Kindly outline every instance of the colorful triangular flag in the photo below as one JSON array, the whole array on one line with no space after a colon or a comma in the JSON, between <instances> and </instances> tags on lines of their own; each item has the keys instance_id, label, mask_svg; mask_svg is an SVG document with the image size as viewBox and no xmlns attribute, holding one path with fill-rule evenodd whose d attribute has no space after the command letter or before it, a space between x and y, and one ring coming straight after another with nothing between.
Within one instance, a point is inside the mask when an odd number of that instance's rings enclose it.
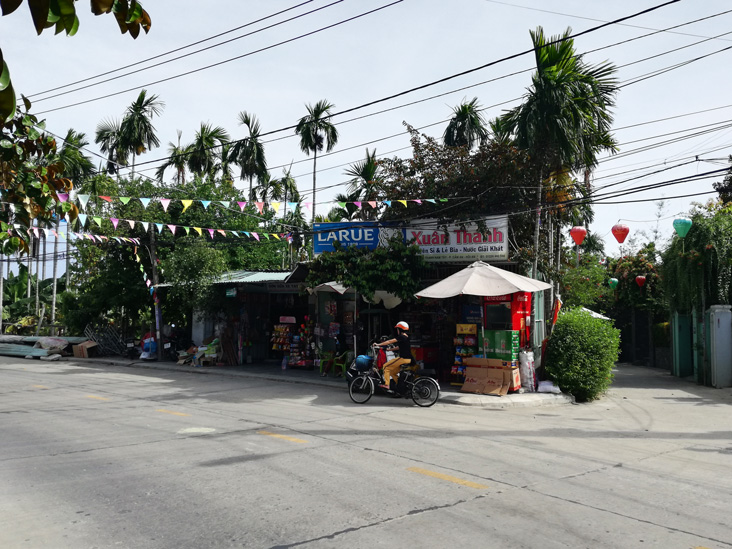
<instances>
[{"instance_id":1,"label":"colorful triangular flag","mask_svg":"<svg viewBox=\"0 0 732 549\"><path fill-rule=\"evenodd\" d=\"M82 209L85 210L89 199L91 195L85 194L78 194L77 197L81 206Z\"/></svg>"},{"instance_id":2,"label":"colorful triangular flag","mask_svg":"<svg viewBox=\"0 0 732 549\"><path fill-rule=\"evenodd\" d=\"M257 241L261 241L260 240L258 233L254 232L251 233Z\"/></svg>"},{"instance_id":3,"label":"colorful triangular flag","mask_svg":"<svg viewBox=\"0 0 732 549\"><path fill-rule=\"evenodd\" d=\"M155 225L157 229L159 234L162 233L163 225L164 224L156 223L155 224Z\"/></svg>"},{"instance_id":4,"label":"colorful triangular flag","mask_svg":"<svg viewBox=\"0 0 732 549\"><path fill-rule=\"evenodd\" d=\"M131 197L118 197L121 202L125 205L127 205L131 199Z\"/></svg>"},{"instance_id":5,"label":"colorful triangular flag","mask_svg":"<svg viewBox=\"0 0 732 549\"><path fill-rule=\"evenodd\" d=\"M127 220L128 224L129 224L131 229L134 229L135 223L135 221L133 220Z\"/></svg>"},{"instance_id":6,"label":"colorful triangular flag","mask_svg":"<svg viewBox=\"0 0 732 549\"><path fill-rule=\"evenodd\" d=\"M167 212L168 207L171 201L171 199L169 199L163 198L165 199L160 199L159 201L163 207L164 211Z\"/></svg>"},{"instance_id":7,"label":"colorful triangular flag","mask_svg":"<svg viewBox=\"0 0 732 549\"><path fill-rule=\"evenodd\" d=\"M272 202L271 205L275 212L275 214L277 214L281 205L281 203L279 202Z\"/></svg>"},{"instance_id":8,"label":"colorful triangular flag","mask_svg":"<svg viewBox=\"0 0 732 549\"><path fill-rule=\"evenodd\" d=\"M181 200L181 202L183 205L183 212L185 212L189 206L190 207L192 204L193 200Z\"/></svg>"},{"instance_id":9,"label":"colorful triangular flag","mask_svg":"<svg viewBox=\"0 0 732 549\"><path fill-rule=\"evenodd\" d=\"M149 222L140 222L142 225L146 233L149 229Z\"/></svg>"},{"instance_id":10,"label":"colorful triangular flag","mask_svg":"<svg viewBox=\"0 0 732 549\"><path fill-rule=\"evenodd\" d=\"M402 204L406 207L407 205L407 201L405 200L398 200L398 202Z\"/></svg>"},{"instance_id":11,"label":"colorful triangular flag","mask_svg":"<svg viewBox=\"0 0 732 549\"><path fill-rule=\"evenodd\" d=\"M111 203L112 202L112 198L109 196L101 196L101 195L98 197L109 203Z\"/></svg>"},{"instance_id":12,"label":"colorful triangular flag","mask_svg":"<svg viewBox=\"0 0 732 549\"><path fill-rule=\"evenodd\" d=\"M60 202L67 202L69 198L69 194L67 193L57 193L58 198Z\"/></svg>"},{"instance_id":13,"label":"colorful triangular flag","mask_svg":"<svg viewBox=\"0 0 732 549\"><path fill-rule=\"evenodd\" d=\"M210 235L211 239L215 238L214 237L214 229L209 229L211 228L207 229Z\"/></svg>"},{"instance_id":14,"label":"colorful triangular flag","mask_svg":"<svg viewBox=\"0 0 732 549\"><path fill-rule=\"evenodd\" d=\"M219 205L220 204L225 208L229 208L230 206L230 201L219 201Z\"/></svg>"},{"instance_id":15,"label":"colorful triangular flag","mask_svg":"<svg viewBox=\"0 0 732 549\"><path fill-rule=\"evenodd\" d=\"M168 224L167 226L171 232L175 235L176 225L172 224Z\"/></svg>"},{"instance_id":16,"label":"colorful triangular flag","mask_svg":"<svg viewBox=\"0 0 732 549\"><path fill-rule=\"evenodd\" d=\"M147 208L149 204L151 199L149 198L139 198L140 201L145 209Z\"/></svg>"},{"instance_id":17,"label":"colorful triangular flag","mask_svg":"<svg viewBox=\"0 0 732 549\"><path fill-rule=\"evenodd\" d=\"M211 203L211 201L209 200L201 200L201 202L205 209L207 209Z\"/></svg>"},{"instance_id":18,"label":"colorful triangular flag","mask_svg":"<svg viewBox=\"0 0 732 549\"><path fill-rule=\"evenodd\" d=\"M102 218L100 217L92 217L93 221L97 223L97 225L101 227L102 222Z\"/></svg>"},{"instance_id":19,"label":"colorful triangular flag","mask_svg":"<svg viewBox=\"0 0 732 549\"><path fill-rule=\"evenodd\" d=\"M87 219L87 214L79 214L77 218L78 221L80 226L83 228L85 226Z\"/></svg>"},{"instance_id":20,"label":"colorful triangular flag","mask_svg":"<svg viewBox=\"0 0 732 549\"><path fill-rule=\"evenodd\" d=\"M119 219L117 218L110 218L110 220L112 223L114 227L114 229L116 229L119 222Z\"/></svg>"},{"instance_id":21,"label":"colorful triangular flag","mask_svg":"<svg viewBox=\"0 0 732 549\"><path fill-rule=\"evenodd\" d=\"M194 227L192 228L198 232L199 236L202 235L202 229L198 227Z\"/></svg>"},{"instance_id":22,"label":"colorful triangular flag","mask_svg":"<svg viewBox=\"0 0 732 549\"><path fill-rule=\"evenodd\" d=\"M255 204L260 214L262 214L263 213L264 203L262 202L256 202Z\"/></svg>"}]
</instances>

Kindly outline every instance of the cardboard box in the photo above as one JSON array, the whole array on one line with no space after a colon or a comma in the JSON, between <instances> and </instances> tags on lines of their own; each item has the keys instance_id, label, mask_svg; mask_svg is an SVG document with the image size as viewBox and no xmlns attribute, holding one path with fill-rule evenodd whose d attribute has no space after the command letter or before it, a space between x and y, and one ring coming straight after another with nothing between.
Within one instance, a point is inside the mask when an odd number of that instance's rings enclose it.
<instances>
[{"instance_id":1,"label":"cardboard box","mask_svg":"<svg viewBox=\"0 0 732 549\"><path fill-rule=\"evenodd\" d=\"M88 358L97 354L98 350L95 348L99 345L96 342L89 340L80 344L72 346L74 358Z\"/></svg>"},{"instance_id":2,"label":"cardboard box","mask_svg":"<svg viewBox=\"0 0 732 549\"><path fill-rule=\"evenodd\" d=\"M456 333L459 335L477 335L477 324L456 324Z\"/></svg>"},{"instance_id":3,"label":"cardboard box","mask_svg":"<svg viewBox=\"0 0 732 549\"><path fill-rule=\"evenodd\" d=\"M521 388L520 373L519 374L518 362L512 362L502 361L498 359L489 359L470 357L463 358L463 364L467 366L467 370L476 370L480 369L489 370L501 370L506 373L507 391L516 391ZM497 373L494 377L498 377ZM470 392L475 392L471 390Z\"/></svg>"},{"instance_id":4,"label":"cardboard box","mask_svg":"<svg viewBox=\"0 0 732 549\"><path fill-rule=\"evenodd\" d=\"M502 396L507 394L510 386L511 381L509 369L495 368L467 367L465 375L465 381L461 389L462 392L467 392L481 394L492 394Z\"/></svg>"}]
</instances>

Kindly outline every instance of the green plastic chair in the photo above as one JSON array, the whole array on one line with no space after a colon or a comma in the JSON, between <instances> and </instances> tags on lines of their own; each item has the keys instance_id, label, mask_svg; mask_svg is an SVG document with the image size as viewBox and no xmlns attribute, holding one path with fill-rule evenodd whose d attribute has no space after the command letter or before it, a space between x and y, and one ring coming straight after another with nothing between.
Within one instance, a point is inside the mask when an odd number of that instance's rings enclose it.
<instances>
[{"instance_id":1,"label":"green plastic chair","mask_svg":"<svg viewBox=\"0 0 732 549\"><path fill-rule=\"evenodd\" d=\"M324 372L328 372L332 366L334 359L334 352L320 352L320 373L322 376Z\"/></svg>"},{"instance_id":2,"label":"green plastic chair","mask_svg":"<svg viewBox=\"0 0 732 549\"><path fill-rule=\"evenodd\" d=\"M348 350L339 356L336 357L333 362L333 369L336 370L339 368L341 370L338 375L345 375L346 371L353 359L354 355L353 351Z\"/></svg>"}]
</instances>

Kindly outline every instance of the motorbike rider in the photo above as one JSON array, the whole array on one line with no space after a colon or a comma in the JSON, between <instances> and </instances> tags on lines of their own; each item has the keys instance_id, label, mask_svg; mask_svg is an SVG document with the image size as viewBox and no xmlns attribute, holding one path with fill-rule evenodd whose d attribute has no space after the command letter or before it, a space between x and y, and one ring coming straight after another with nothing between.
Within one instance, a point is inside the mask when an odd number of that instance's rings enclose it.
<instances>
[{"instance_id":1,"label":"motorbike rider","mask_svg":"<svg viewBox=\"0 0 732 549\"><path fill-rule=\"evenodd\" d=\"M413 360L408 332L410 327L407 322L401 321L395 325L397 332L397 337L383 342L374 344L375 347L384 347L395 344L399 347L397 357L384 364L383 372L385 384L382 388L387 389L391 389L391 382L393 378L395 385L397 380L398 374L402 365L410 364Z\"/></svg>"}]
</instances>

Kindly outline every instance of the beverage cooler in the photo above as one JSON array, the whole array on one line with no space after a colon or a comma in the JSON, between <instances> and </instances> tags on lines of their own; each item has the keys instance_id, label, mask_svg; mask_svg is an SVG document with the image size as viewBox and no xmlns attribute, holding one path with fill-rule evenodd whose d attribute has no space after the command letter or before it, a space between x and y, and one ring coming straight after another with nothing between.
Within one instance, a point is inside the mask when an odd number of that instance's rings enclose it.
<instances>
[{"instance_id":1,"label":"beverage cooler","mask_svg":"<svg viewBox=\"0 0 732 549\"><path fill-rule=\"evenodd\" d=\"M498 296L483 297L483 302L486 337L489 331L507 331L518 332L518 342L520 347L526 346L529 336L532 294L528 292L515 292L517 293Z\"/></svg>"}]
</instances>

